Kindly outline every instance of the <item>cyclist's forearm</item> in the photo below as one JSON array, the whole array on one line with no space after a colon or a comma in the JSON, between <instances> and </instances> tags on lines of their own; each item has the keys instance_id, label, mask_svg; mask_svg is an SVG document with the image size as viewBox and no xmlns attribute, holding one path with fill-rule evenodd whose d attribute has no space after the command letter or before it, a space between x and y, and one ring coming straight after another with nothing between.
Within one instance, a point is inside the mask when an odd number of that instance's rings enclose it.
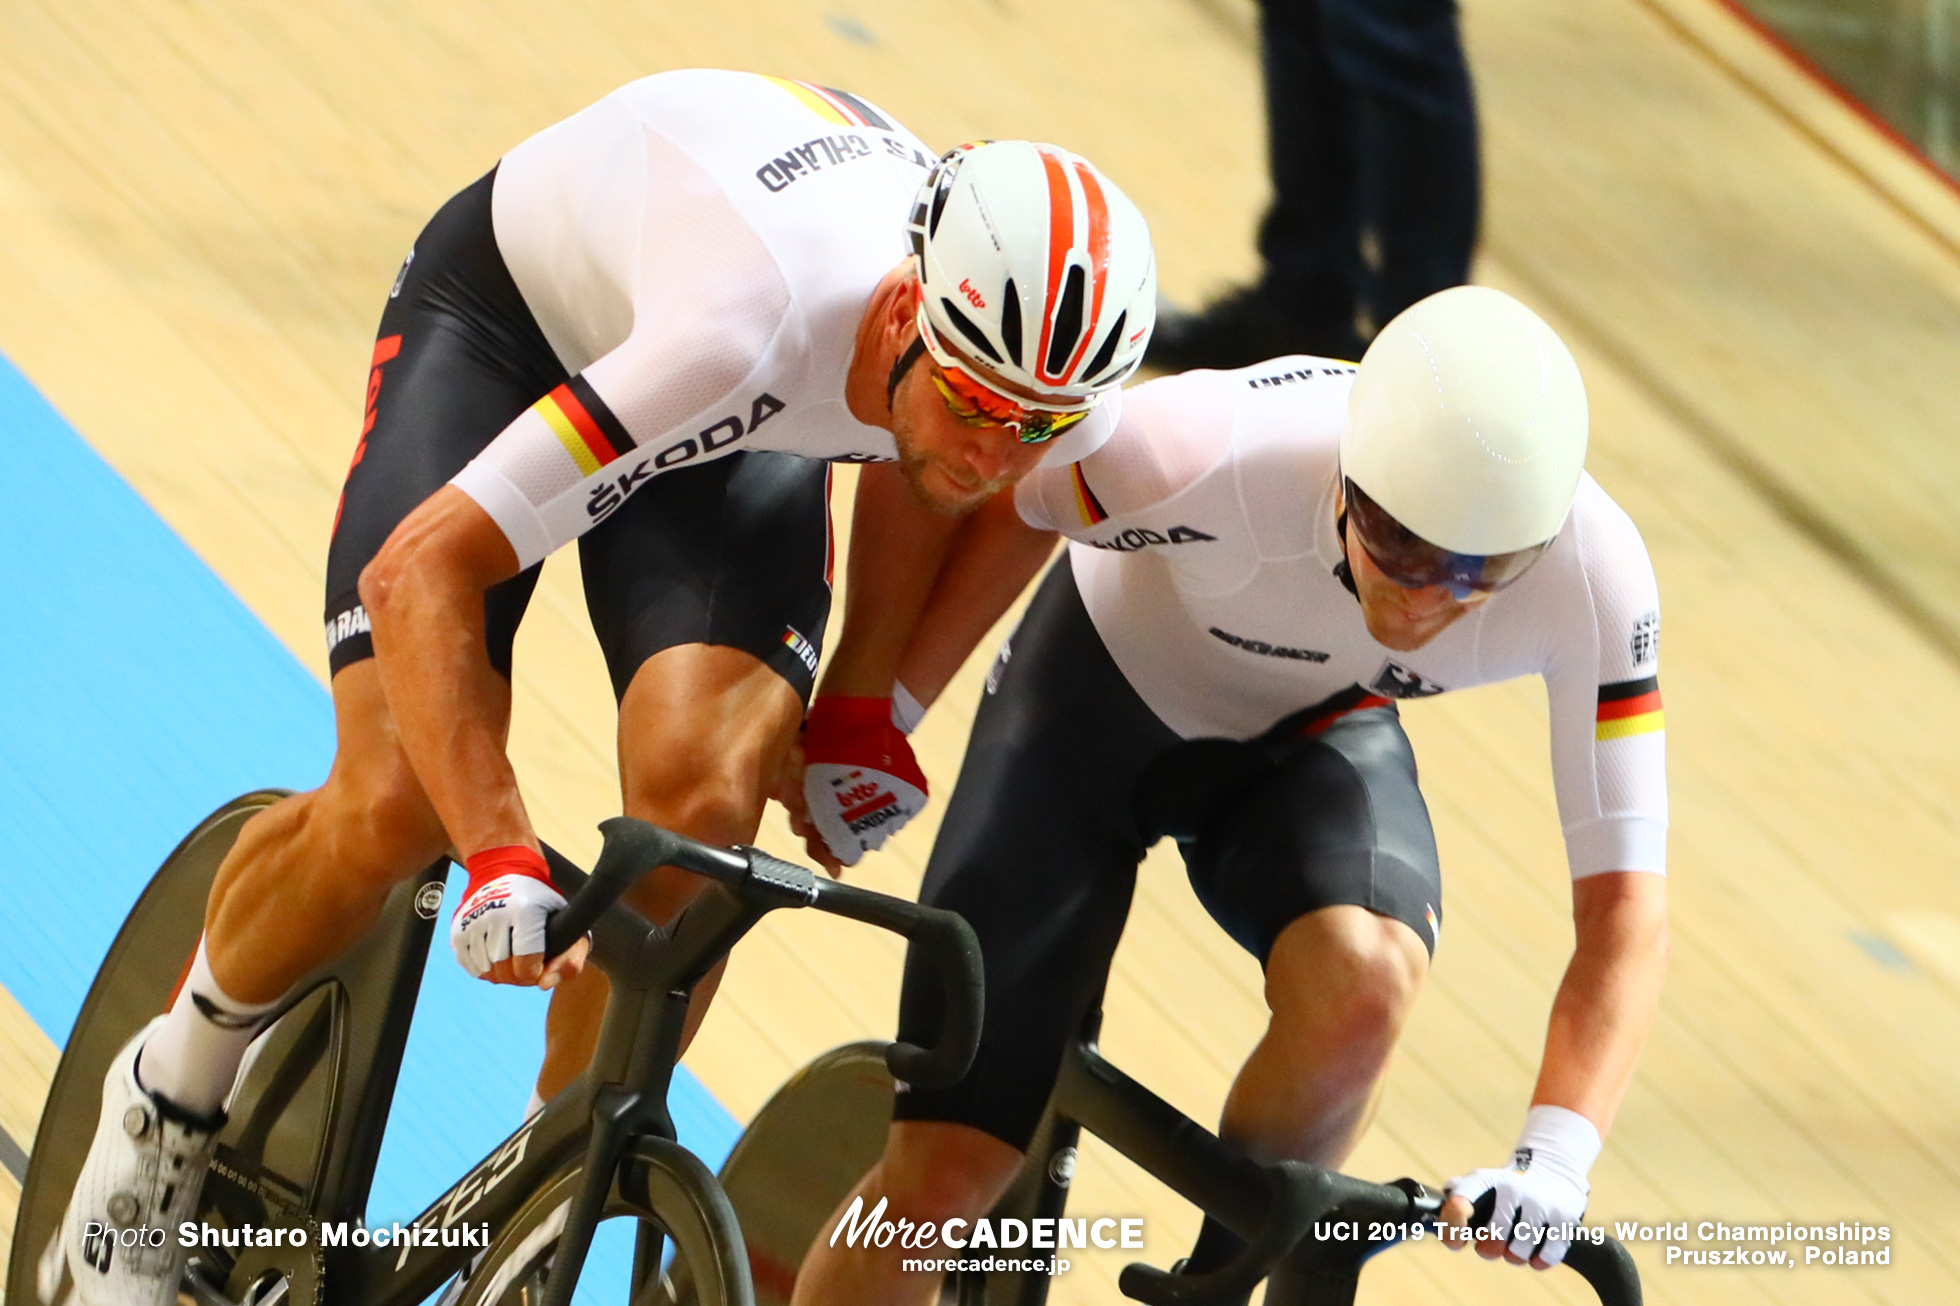
<instances>
[{"instance_id":1,"label":"cyclist's forearm","mask_svg":"<svg viewBox=\"0 0 1960 1306\"><path fill-rule=\"evenodd\" d=\"M408 655L391 657L377 636L378 667L403 749L458 853L465 857L487 848L536 843L505 750L509 687L489 666L482 644L480 595L474 607L479 616L474 630L435 630L437 608L427 610L432 619L426 624L411 618L398 632ZM464 634L474 634L474 648L460 648Z\"/></svg>"},{"instance_id":2,"label":"cyclist's forearm","mask_svg":"<svg viewBox=\"0 0 1960 1306\"><path fill-rule=\"evenodd\" d=\"M1575 949L1553 1007L1542 1068L1532 1098L1533 1104L1559 1105L1587 1117L1604 1137L1609 1129L1629 1085L1656 1012L1667 969L1669 944L1664 876L1639 872L1618 872L1584 878L1574 883Z\"/></svg>"},{"instance_id":3,"label":"cyclist's forearm","mask_svg":"<svg viewBox=\"0 0 1960 1306\"><path fill-rule=\"evenodd\" d=\"M474 503L454 489L446 489L405 520L363 574L360 589L370 617L379 674L401 747L458 853L466 856L486 848L535 842L505 750L509 716L509 684L490 666L485 649L483 595L492 585L514 573L516 559L502 535Z\"/></svg>"},{"instance_id":4,"label":"cyclist's forearm","mask_svg":"<svg viewBox=\"0 0 1960 1306\"><path fill-rule=\"evenodd\" d=\"M967 520L942 567L937 582L900 661L897 677L923 706L931 706L977 644L1010 607L1051 556L1057 535L1027 525L1016 511L1011 493L1002 493Z\"/></svg>"},{"instance_id":5,"label":"cyclist's forearm","mask_svg":"<svg viewBox=\"0 0 1960 1306\"><path fill-rule=\"evenodd\" d=\"M932 512L920 502L896 464L866 464L860 470L853 515L842 628L821 689L827 695L888 697L900 660L961 521Z\"/></svg>"}]
</instances>

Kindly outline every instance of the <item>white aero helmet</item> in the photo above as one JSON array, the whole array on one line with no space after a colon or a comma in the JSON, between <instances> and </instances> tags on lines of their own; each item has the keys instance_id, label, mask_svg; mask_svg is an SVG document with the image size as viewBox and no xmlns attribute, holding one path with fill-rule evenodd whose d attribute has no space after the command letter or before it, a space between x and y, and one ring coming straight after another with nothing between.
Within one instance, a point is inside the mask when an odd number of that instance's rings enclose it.
<instances>
[{"instance_id":1,"label":"white aero helmet","mask_svg":"<svg viewBox=\"0 0 1960 1306\"><path fill-rule=\"evenodd\" d=\"M1521 302L1494 288L1462 285L1424 298L1390 321L1366 350L1349 397L1349 422L1339 446L1342 474L1370 500L1421 541L1465 558L1538 552L1562 527L1579 484L1587 445L1588 413L1583 383L1573 357L1550 327Z\"/></svg>"},{"instance_id":2,"label":"white aero helmet","mask_svg":"<svg viewBox=\"0 0 1960 1306\"><path fill-rule=\"evenodd\" d=\"M920 330L927 349L940 367L958 369L1015 404L1048 412L1084 412L1134 372L1143 358L1156 313L1154 255L1146 221L1133 203L1084 158L1055 146L1023 141L993 141L960 146L940 159L919 192L908 226L921 286Z\"/></svg>"}]
</instances>

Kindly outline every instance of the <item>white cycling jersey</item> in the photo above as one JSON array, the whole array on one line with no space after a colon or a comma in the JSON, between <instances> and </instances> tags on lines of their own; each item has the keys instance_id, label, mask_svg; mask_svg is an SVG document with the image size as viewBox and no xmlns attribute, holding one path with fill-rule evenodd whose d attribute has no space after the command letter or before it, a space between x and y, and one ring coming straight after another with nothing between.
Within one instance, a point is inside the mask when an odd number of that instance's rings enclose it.
<instances>
[{"instance_id":1,"label":"white cycling jersey","mask_svg":"<svg viewBox=\"0 0 1960 1306\"><path fill-rule=\"evenodd\" d=\"M1153 711L1181 736L1251 738L1300 709L1357 686L1387 698L1415 698L1536 673L1547 683L1558 803L1574 877L1619 870L1664 872L1667 803L1657 662L1659 607L1652 566L1635 525L1588 474L1559 537L1530 571L1414 652L1391 651L1371 638L1345 576L1337 528L1338 449L1355 368L1332 360L1292 356L1237 371L1199 371L1153 381L1131 391L1110 442L1075 466L1043 466L1019 486L1016 504L1029 524L1062 532L1085 606L1118 668Z\"/></svg>"},{"instance_id":2,"label":"white cycling jersey","mask_svg":"<svg viewBox=\"0 0 1960 1306\"><path fill-rule=\"evenodd\" d=\"M748 73L688 69L638 80L517 146L501 160L492 191L497 245L526 304L572 379L526 411L453 480L496 520L526 567L607 517L646 478L746 449L772 449L833 461L890 461L897 456L891 433L856 421L845 404L845 381L861 316L879 280L908 255L904 220L934 157L916 137L862 99L824 87ZM1119 411L1114 397L1051 444L1045 461L1073 461L1107 438Z\"/></svg>"}]
</instances>

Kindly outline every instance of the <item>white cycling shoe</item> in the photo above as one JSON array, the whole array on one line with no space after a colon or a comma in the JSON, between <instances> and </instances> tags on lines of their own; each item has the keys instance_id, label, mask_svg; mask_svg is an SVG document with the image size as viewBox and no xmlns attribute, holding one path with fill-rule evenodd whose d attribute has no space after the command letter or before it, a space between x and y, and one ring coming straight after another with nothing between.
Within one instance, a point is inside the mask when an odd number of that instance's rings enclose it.
<instances>
[{"instance_id":1,"label":"white cycling shoe","mask_svg":"<svg viewBox=\"0 0 1960 1306\"><path fill-rule=\"evenodd\" d=\"M199 1121L140 1087L135 1074L138 1053L161 1016L132 1038L113 1060L105 1080L98 1127L61 1228L39 1263L38 1285L45 1306L175 1306L186 1254L177 1241L178 1225L194 1216L222 1119ZM72 1292L62 1294L64 1276L73 1283Z\"/></svg>"}]
</instances>

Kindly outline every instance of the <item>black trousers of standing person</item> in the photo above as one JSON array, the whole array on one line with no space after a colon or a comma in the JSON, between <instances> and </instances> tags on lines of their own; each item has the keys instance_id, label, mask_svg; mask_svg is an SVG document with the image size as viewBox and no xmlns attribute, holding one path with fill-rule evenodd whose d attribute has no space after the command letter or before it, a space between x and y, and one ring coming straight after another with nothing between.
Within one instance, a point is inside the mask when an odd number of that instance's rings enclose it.
<instances>
[{"instance_id":1,"label":"black trousers of standing person","mask_svg":"<svg viewBox=\"0 0 1960 1306\"><path fill-rule=\"evenodd\" d=\"M1297 306L1301 327L1334 340L1362 321L1364 337L1425 295L1466 281L1479 222L1480 178L1476 113L1455 0L1262 0L1262 50L1269 123L1270 170L1276 197L1258 232L1267 292Z\"/></svg>"}]
</instances>

